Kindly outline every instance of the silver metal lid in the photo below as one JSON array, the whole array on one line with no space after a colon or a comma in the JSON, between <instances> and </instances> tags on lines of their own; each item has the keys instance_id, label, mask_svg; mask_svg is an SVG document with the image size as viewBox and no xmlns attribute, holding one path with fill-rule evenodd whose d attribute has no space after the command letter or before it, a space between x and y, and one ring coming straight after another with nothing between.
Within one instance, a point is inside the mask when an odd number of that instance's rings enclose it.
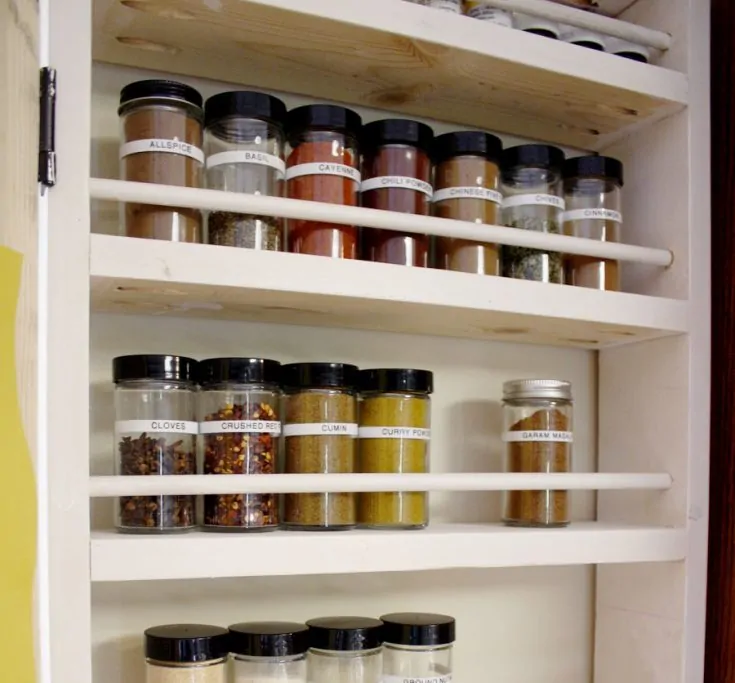
<instances>
[{"instance_id":1,"label":"silver metal lid","mask_svg":"<svg viewBox=\"0 0 735 683\"><path fill-rule=\"evenodd\" d=\"M503 384L503 398L511 400L516 399L531 398L572 400L572 390L570 382L562 380L534 379L521 379L508 381Z\"/></svg>"}]
</instances>

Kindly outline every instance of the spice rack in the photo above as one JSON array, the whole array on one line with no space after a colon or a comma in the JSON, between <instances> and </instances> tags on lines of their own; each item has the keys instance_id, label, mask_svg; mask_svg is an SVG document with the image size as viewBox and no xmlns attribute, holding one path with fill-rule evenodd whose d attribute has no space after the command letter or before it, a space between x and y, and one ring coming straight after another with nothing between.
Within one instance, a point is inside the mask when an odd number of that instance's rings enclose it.
<instances>
[{"instance_id":1,"label":"spice rack","mask_svg":"<svg viewBox=\"0 0 735 683\"><path fill-rule=\"evenodd\" d=\"M2 242L24 255L18 300L15 324L20 411L37 475L38 535L24 517L12 529L26 548L38 547L35 611L38 683L132 683L140 673L140 633L149 625L193 619L226 624L247 619L299 619L319 613L374 613L427 608L456 615L459 622L457 677L589 682L668 683L702 681L706 571L709 336L708 17L703 0L648 0L624 9L617 28L665 49L655 67L392 0L221 0L49 0L45 3L17 0L15 16L0 8L0 39L17 79L0 83L0 91L18 107L0 114L9 173L0 183L0 198L9 211ZM142 200L149 189L115 181L118 143L114 97L142 68L219 81L196 84L207 95L238 83L349 103L374 120L373 107L468 126L597 151L620 158L626 166L624 245L551 236L546 245L627 261L625 294L297 255L129 239L103 234L107 202ZM289 361L334 359L369 366L424 366L436 372L431 474L415 481L391 476L391 490L432 490L432 524L418 532L275 533L240 536L133 537L109 533L110 496L140 485L180 486L182 482L111 480L110 359L123 353L176 352L200 358L243 353ZM575 474L559 476L573 494L572 527L560 530L515 530L499 526L499 490L549 487L556 479L521 480L499 473L499 402L502 380L534 375L570 379L575 392ZM56 125L57 183L36 203L38 57L58 70ZM209 208L254 209L281 215L325 208L158 186L155 201ZM346 220L432 234L458 234L463 225L356 209ZM276 489L386 486L372 475L342 480L274 479ZM244 490L238 479L220 483L194 477L186 484L199 494L220 485ZM509 245L521 238L501 226L486 226L487 237Z\"/></svg>"}]
</instances>

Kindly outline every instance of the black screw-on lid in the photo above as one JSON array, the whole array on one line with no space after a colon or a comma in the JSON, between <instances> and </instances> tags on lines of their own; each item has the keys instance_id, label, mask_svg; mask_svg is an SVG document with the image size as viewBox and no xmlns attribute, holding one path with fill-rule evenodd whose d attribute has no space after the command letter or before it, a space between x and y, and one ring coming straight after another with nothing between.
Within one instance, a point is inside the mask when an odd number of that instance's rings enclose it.
<instances>
[{"instance_id":1,"label":"black screw-on lid","mask_svg":"<svg viewBox=\"0 0 735 683\"><path fill-rule=\"evenodd\" d=\"M151 379L149 380L196 381L198 363L193 359L186 357L171 355L130 355L113 358L113 381L117 383L126 381Z\"/></svg>"},{"instance_id":2,"label":"black screw-on lid","mask_svg":"<svg viewBox=\"0 0 735 683\"><path fill-rule=\"evenodd\" d=\"M297 363L284 365L282 369L282 376L283 386L289 388L352 388L356 386L359 369L354 365L338 363L319 362L321 363Z\"/></svg>"},{"instance_id":3,"label":"black screw-on lid","mask_svg":"<svg viewBox=\"0 0 735 683\"><path fill-rule=\"evenodd\" d=\"M498 162L502 153L502 143L499 138L491 134L475 131L460 131L443 134L435 138L432 148L432 156L434 163L438 164L454 157L466 155L481 156L491 161Z\"/></svg>"},{"instance_id":4,"label":"black screw-on lid","mask_svg":"<svg viewBox=\"0 0 735 683\"><path fill-rule=\"evenodd\" d=\"M385 119L371 122L362 127L361 143L364 153L369 153L382 145L395 144L403 144L415 146L428 153L434 136L433 131L428 125L416 121L405 119Z\"/></svg>"},{"instance_id":5,"label":"black screw-on lid","mask_svg":"<svg viewBox=\"0 0 735 683\"><path fill-rule=\"evenodd\" d=\"M153 79L134 82L125 86L121 91L120 100L120 106L134 100L148 98L168 98L183 101L201 108L203 100L202 96L195 88L176 81Z\"/></svg>"},{"instance_id":6,"label":"black screw-on lid","mask_svg":"<svg viewBox=\"0 0 735 683\"><path fill-rule=\"evenodd\" d=\"M252 622L235 624L229 627L230 639L230 652L257 657L280 657L300 654L306 652L309 647L309 629L305 624L290 622Z\"/></svg>"},{"instance_id":7,"label":"black screw-on lid","mask_svg":"<svg viewBox=\"0 0 735 683\"><path fill-rule=\"evenodd\" d=\"M564 152L560 149L553 146L538 144L529 144L508 148L503 151L502 158L502 168L505 170L520 166L530 166L555 169L559 169L564 162L565 158Z\"/></svg>"},{"instance_id":8,"label":"black screw-on lid","mask_svg":"<svg viewBox=\"0 0 735 683\"><path fill-rule=\"evenodd\" d=\"M455 619L448 615L425 613L393 613L380 617L384 624L384 642L403 645L420 646L445 645L455 642Z\"/></svg>"},{"instance_id":9,"label":"black screw-on lid","mask_svg":"<svg viewBox=\"0 0 735 683\"><path fill-rule=\"evenodd\" d=\"M232 91L218 94L211 97L205 102L205 126L208 127L227 117L235 116L266 121L280 125L284 124L286 113L286 106L280 99L264 93L252 91Z\"/></svg>"},{"instance_id":10,"label":"black screw-on lid","mask_svg":"<svg viewBox=\"0 0 735 683\"><path fill-rule=\"evenodd\" d=\"M369 369L360 371L358 379L358 386L361 391L392 392L427 393L433 393L433 373L427 370L413 369L398 369L386 368L384 369Z\"/></svg>"},{"instance_id":11,"label":"black screw-on lid","mask_svg":"<svg viewBox=\"0 0 735 683\"><path fill-rule=\"evenodd\" d=\"M362 118L355 112L347 108L334 105L317 104L301 106L290 111L287 116L286 122L287 136L292 147L298 142L298 136L307 129L313 129L332 130L343 133L358 136L362 123Z\"/></svg>"},{"instance_id":12,"label":"black screw-on lid","mask_svg":"<svg viewBox=\"0 0 735 683\"><path fill-rule=\"evenodd\" d=\"M617 181L622 186L624 181L623 174L623 163L615 158L593 155L570 158L565 161L563 168L563 174L564 178L585 177L603 178Z\"/></svg>"},{"instance_id":13,"label":"black screw-on lid","mask_svg":"<svg viewBox=\"0 0 735 683\"><path fill-rule=\"evenodd\" d=\"M383 623L377 619L362 617L327 617L309 620L305 623L309 628L310 647L324 650L343 651L354 651L374 649L381 646L383 639Z\"/></svg>"},{"instance_id":14,"label":"black screw-on lid","mask_svg":"<svg viewBox=\"0 0 735 683\"><path fill-rule=\"evenodd\" d=\"M199 365L199 376L201 385L216 384L225 382L242 383L256 383L279 384L281 377L281 364L274 360L258 358L214 358L201 361Z\"/></svg>"},{"instance_id":15,"label":"black screw-on lid","mask_svg":"<svg viewBox=\"0 0 735 683\"><path fill-rule=\"evenodd\" d=\"M145 650L147 658L162 662L193 663L219 659L228 656L228 633L226 629L215 626L192 624L161 625L145 630Z\"/></svg>"},{"instance_id":16,"label":"black screw-on lid","mask_svg":"<svg viewBox=\"0 0 735 683\"><path fill-rule=\"evenodd\" d=\"M644 53L635 51L624 50L619 52L614 52L615 56L642 63L649 63L649 59Z\"/></svg>"}]
</instances>

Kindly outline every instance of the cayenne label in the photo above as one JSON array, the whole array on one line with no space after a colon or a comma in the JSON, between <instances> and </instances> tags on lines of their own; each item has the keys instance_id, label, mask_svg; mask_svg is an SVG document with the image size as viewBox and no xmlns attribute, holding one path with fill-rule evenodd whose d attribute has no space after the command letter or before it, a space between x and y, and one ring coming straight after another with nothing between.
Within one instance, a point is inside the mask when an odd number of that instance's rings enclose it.
<instances>
[{"instance_id":1,"label":"cayenne label","mask_svg":"<svg viewBox=\"0 0 735 683\"><path fill-rule=\"evenodd\" d=\"M573 433L569 431L536 430L520 431L508 431L503 434L503 442L548 442L573 443Z\"/></svg>"},{"instance_id":2,"label":"cayenne label","mask_svg":"<svg viewBox=\"0 0 735 683\"><path fill-rule=\"evenodd\" d=\"M115 431L119 434L165 433L198 434L198 423L193 421L169 420L126 420L115 422Z\"/></svg>"},{"instance_id":3,"label":"cayenne label","mask_svg":"<svg viewBox=\"0 0 735 683\"><path fill-rule=\"evenodd\" d=\"M412 177L404 176L379 176L362 181L361 191L364 192L372 190L397 188L418 191L430 197L434 195L432 185L428 183Z\"/></svg>"},{"instance_id":4,"label":"cayenne label","mask_svg":"<svg viewBox=\"0 0 735 683\"><path fill-rule=\"evenodd\" d=\"M189 157L203 164L205 158L203 150L195 146L180 140L174 139L165 139L154 138L150 139L142 139L124 143L120 147L120 159L130 155L149 152L176 154Z\"/></svg>"},{"instance_id":5,"label":"cayenne label","mask_svg":"<svg viewBox=\"0 0 735 683\"><path fill-rule=\"evenodd\" d=\"M356 423L293 423L284 425L283 434L285 437L294 436L328 436L330 435L356 437L358 434L358 427Z\"/></svg>"},{"instance_id":6,"label":"cayenne label","mask_svg":"<svg viewBox=\"0 0 735 683\"><path fill-rule=\"evenodd\" d=\"M431 434L431 430L422 428L379 426L359 427L358 437L362 439L401 439L430 440Z\"/></svg>"},{"instance_id":7,"label":"cayenne label","mask_svg":"<svg viewBox=\"0 0 735 683\"><path fill-rule=\"evenodd\" d=\"M361 177L359 170L347 165L337 163L325 162L315 162L294 165L286 170L286 179L288 180L304 176L313 175L331 175L344 177L353 180L357 183L360 183Z\"/></svg>"}]
</instances>

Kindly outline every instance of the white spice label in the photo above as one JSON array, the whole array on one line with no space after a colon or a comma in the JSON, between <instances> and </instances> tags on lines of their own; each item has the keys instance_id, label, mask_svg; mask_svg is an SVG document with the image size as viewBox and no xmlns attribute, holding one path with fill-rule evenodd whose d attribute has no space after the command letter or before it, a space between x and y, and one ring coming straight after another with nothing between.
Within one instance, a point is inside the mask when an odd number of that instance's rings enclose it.
<instances>
[{"instance_id":1,"label":"white spice label","mask_svg":"<svg viewBox=\"0 0 735 683\"><path fill-rule=\"evenodd\" d=\"M206 164L207 170L222 165L239 164L241 163L259 165L269 167L274 169L282 175L285 173L285 162L277 156L262 152L241 150L217 153L207 157Z\"/></svg>"},{"instance_id":2,"label":"white spice label","mask_svg":"<svg viewBox=\"0 0 735 683\"><path fill-rule=\"evenodd\" d=\"M511 13L507 11L490 7L480 3L469 3L469 8L467 11L467 15L473 18L498 24L510 28L513 26Z\"/></svg>"},{"instance_id":3,"label":"white spice label","mask_svg":"<svg viewBox=\"0 0 735 683\"><path fill-rule=\"evenodd\" d=\"M219 420L215 421L208 421L199 423L199 433L204 434L229 433L263 433L275 435L281 435L281 422L277 421L251 420Z\"/></svg>"},{"instance_id":4,"label":"white spice label","mask_svg":"<svg viewBox=\"0 0 735 683\"><path fill-rule=\"evenodd\" d=\"M573 433L568 431L538 430L532 430L524 431L521 430L517 431L508 431L503 434L503 442L548 442L573 443Z\"/></svg>"},{"instance_id":5,"label":"white spice label","mask_svg":"<svg viewBox=\"0 0 735 683\"><path fill-rule=\"evenodd\" d=\"M564 212L562 218L564 222L587 220L605 220L613 222L622 223L622 215L620 212L608 209L588 208L590 209L577 209Z\"/></svg>"},{"instance_id":6,"label":"white spice label","mask_svg":"<svg viewBox=\"0 0 735 683\"><path fill-rule=\"evenodd\" d=\"M294 436L327 436L331 435L357 437L358 433L358 425L355 423L293 423L284 425L283 433L285 437Z\"/></svg>"},{"instance_id":7,"label":"white spice label","mask_svg":"<svg viewBox=\"0 0 735 683\"><path fill-rule=\"evenodd\" d=\"M361 191L363 192L380 189L389 189L393 188L413 190L424 194L431 198L433 195L433 189L431 184L412 177L404 176L379 176L362 181Z\"/></svg>"},{"instance_id":8,"label":"white spice label","mask_svg":"<svg viewBox=\"0 0 735 683\"><path fill-rule=\"evenodd\" d=\"M345 177L354 181L360 184L361 176L359 170L350 166L343 164L327 162L314 162L294 165L286 170L286 179L288 180L304 176L313 175L329 175Z\"/></svg>"},{"instance_id":9,"label":"white spice label","mask_svg":"<svg viewBox=\"0 0 735 683\"><path fill-rule=\"evenodd\" d=\"M127 420L115 422L115 433L120 434L164 433L198 434L198 426L197 422L191 421L169 420Z\"/></svg>"},{"instance_id":10,"label":"white spice label","mask_svg":"<svg viewBox=\"0 0 735 683\"><path fill-rule=\"evenodd\" d=\"M531 193L527 194L519 194L505 197L502 202L503 208L511 208L521 206L527 206L531 205L542 206L548 206L564 210L565 206L564 200L558 196L540 193Z\"/></svg>"},{"instance_id":11,"label":"white spice label","mask_svg":"<svg viewBox=\"0 0 735 683\"><path fill-rule=\"evenodd\" d=\"M429 0L428 5L433 8L457 13L461 13L461 5L460 0Z\"/></svg>"},{"instance_id":12,"label":"white spice label","mask_svg":"<svg viewBox=\"0 0 735 683\"><path fill-rule=\"evenodd\" d=\"M456 199L476 199L485 200L497 204L501 204L503 200L502 194L495 190L479 187L468 186L470 187L450 187L434 191L432 201L435 203L447 200Z\"/></svg>"},{"instance_id":13,"label":"white spice label","mask_svg":"<svg viewBox=\"0 0 735 683\"><path fill-rule=\"evenodd\" d=\"M382 678L382 683L452 683L452 674L447 674L442 676L425 677L407 676L385 675Z\"/></svg>"},{"instance_id":14,"label":"white spice label","mask_svg":"<svg viewBox=\"0 0 735 683\"><path fill-rule=\"evenodd\" d=\"M371 426L367 427L363 426L359 428L358 435L360 439L404 439L423 440L428 441L431 437L431 430L423 428L402 427L380 426Z\"/></svg>"},{"instance_id":15,"label":"white spice label","mask_svg":"<svg viewBox=\"0 0 735 683\"><path fill-rule=\"evenodd\" d=\"M189 157L203 164L205 158L203 150L193 145L177 139L155 139L142 139L124 143L120 147L120 157L121 159L130 155L141 153L153 152L158 153L170 153Z\"/></svg>"}]
</instances>

